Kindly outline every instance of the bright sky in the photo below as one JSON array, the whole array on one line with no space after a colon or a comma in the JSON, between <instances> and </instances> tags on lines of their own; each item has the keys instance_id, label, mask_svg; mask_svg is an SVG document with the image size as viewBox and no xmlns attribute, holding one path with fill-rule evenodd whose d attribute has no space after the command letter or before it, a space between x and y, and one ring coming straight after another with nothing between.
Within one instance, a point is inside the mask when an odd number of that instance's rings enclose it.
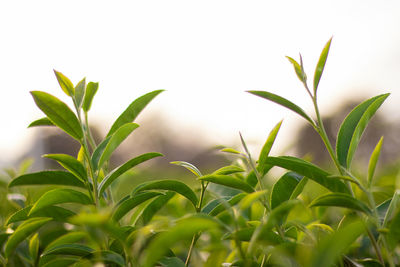
<instances>
[{"instance_id":1,"label":"bright sky","mask_svg":"<svg viewBox=\"0 0 400 267\"><path fill-rule=\"evenodd\" d=\"M352 1L231 1L206 0L200 1L98 1L17 1L0 1L0 152L0 164L15 159L23 149L31 144L34 130L25 128L32 121L43 116L34 103L28 91L35 90L47 91L67 102L52 72L53 68L64 73L75 83L85 76L88 81L99 81L100 87L92 108L92 118L108 127L116 117L138 96L156 89L167 89L143 113L162 112L162 118L171 122L171 127L202 130L212 143L226 145L238 140L238 131L242 132L246 138L260 146L274 124L285 117L284 134L289 137L292 123L299 120L282 108L244 92L248 90L267 90L285 96L311 112L312 106L285 56L297 57L301 51L311 81L320 51L330 37L334 36L329 57L321 83L319 94L321 105L327 110L340 104L345 95L366 97L385 92L393 93L385 107L392 115L399 111L396 105L400 99L400 0L370 1L366 0Z\"/></svg>"}]
</instances>

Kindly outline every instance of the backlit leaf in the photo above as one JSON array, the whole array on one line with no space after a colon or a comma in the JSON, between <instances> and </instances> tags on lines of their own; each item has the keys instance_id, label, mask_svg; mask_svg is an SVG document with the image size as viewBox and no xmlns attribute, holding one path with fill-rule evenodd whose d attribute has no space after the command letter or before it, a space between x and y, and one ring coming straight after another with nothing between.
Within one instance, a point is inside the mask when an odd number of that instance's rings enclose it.
<instances>
[{"instance_id":1,"label":"backlit leaf","mask_svg":"<svg viewBox=\"0 0 400 267\"><path fill-rule=\"evenodd\" d=\"M220 199L220 203L213 208L208 214L211 216L216 216L222 212L226 210L240 202L247 194L245 193L241 193L232 197L228 200L222 199Z\"/></svg>"},{"instance_id":2,"label":"backlit leaf","mask_svg":"<svg viewBox=\"0 0 400 267\"><path fill-rule=\"evenodd\" d=\"M56 161L63 167L67 170L74 174L76 177L83 181L87 181L87 175L86 170L82 163L75 158L69 155L65 154L44 154L43 157L52 159Z\"/></svg>"},{"instance_id":3,"label":"backlit leaf","mask_svg":"<svg viewBox=\"0 0 400 267\"><path fill-rule=\"evenodd\" d=\"M266 195L267 191L265 190L261 190L263 191L259 191L253 192L245 196L240 202L240 208L244 210L250 208L251 205L256 201L262 197Z\"/></svg>"},{"instance_id":4,"label":"backlit leaf","mask_svg":"<svg viewBox=\"0 0 400 267\"><path fill-rule=\"evenodd\" d=\"M90 82L87 85L85 94L82 106L82 109L86 112L88 112L90 110L92 103L94 97L98 89L99 84L98 83Z\"/></svg>"},{"instance_id":5,"label":"backlit leaf","mask_svg":"<svg viewBox=\"0 0 400 267\"><path fill-rule=\"evenodd\" d=\"M297 61L290 57L286 56L286 58L291 62L293 66L297 76L302 83L306 83L307 79L307 77L302 67Z\"/></svg>"},{"instance_id":6,"label":"backlit leaf","mask_svg":"<svg viewBox=\"0 0 400 267\"><path fill-rule=\"evenodd\" d=\"M257 170L261 175L262 176L264 176L269 169L267 164L265 162L267 158L268 157L274 142L281 126L282 122L281 120L271 131L260 153L258 161Z\"/></svg>"},{"instance_id":7,"label":"backlit leaf","mask_svg":"<svg viewBox=\"0 0 400 267\"><path fill-rule=\"evenodd\" d=\"M368 186L371 186L376 166L378 161L382 146L383 141L383 137L382 136L371 155L369 162L368 169Z\"/></svg>"},{"instance_id":8,"label":"backlit leaf","mask_svg":"<svg viewBox=\"0 0 400 267\"><path fill-rule=\"evenodd\" d=\"M347 194L341 193L328 193L328 194L318 197L311 202L310 207L321 206L330 206L341 207L355 210L363 212L367 214L371 214L371 210L364 203L357 199Z\"/></svg>"},{"instance_id":9,"label":"backlit leaf","mask_svg":"<svg viewBox=\"0 0 400 267\"><path fill-rule=\"evenodd\" d=\"M74 87L72 82L63 74L62 73L55 70L53 70L55 74L59 84L62 90L69 96L73 96L74 94Z\"/></svg>"},{"instance_id":10,"label":"backlit leaf","mask_svg":"<svg viewBox=\"0 0 400 267\"><path fill-rule=\"evenodd\" d=\"M199 169L192 164L184 161L174 161L169 163L183 167L185 168L191 172L198 177L201 177L202 175Z\"/></svg>"},{"instance_id":11,"label":"backlit leaf","mask_svg":"<svg viewBox=\"0 0 400 267\"><path fill-rule=\"evenodd\" d=\"M39 246L39 242L38 233L37 233L33 235L29 241L29 252L30 256L33 260L33 262L36 262L37 256L38 258Z\"/></svg>"},{"instance_id":12,"label":"backlit leaf","mask_svg":"<svg viewBox=\"0 0 400 267\"><path fill-rule=\"evenodd\" d=\"M20 186L31 185L63 185L80 187L85 188L84 183L74 175L68 172L62 171L43 171L34 173L25 174L15 178L9 183L8 187Z\"/></svg>"},{"instance_id":13,"label":"backlit leaf","mask_svg":"<svg viewBox=\"0 0 400 267\"><path fill-rule=\"evenodd\" d=\"M43 126L55 126L53 122L49 119L46 117L45 117L34 121L28 125L28 128L32 127Z\"/></svg>"},{"instance_id":14,"label":"backlit leaf","mask_svg":"<svg viewBox=\"0 0 400 267\"><path fill-rule=\"evenodd\" d=\"M199 178L198 179L202 181L206 181L218 184L237 189L250 193L255 191L254 190L249 184L242 180L238 178L232 176L226 175L221 175L209 174L211 175L206 175Z\"/></svg>"},{"instance_id":15,"label":"backlit leaf","mask_svg":"<svg viewBox=\"0 0 400 267\"><path fill-rule=\"evenodd\" d=\"M325 66L329 51L332 39L332 37L327 43L322 51L318 62L317 65L314 76L314 80L313 87L314 91L314 95L315 97L317 93L317 89Z\"/></svg>"},{"instance_id":16,"label":"backlit leaf","mask_svg":"<svg viewBox=\"0 0 400 267\"><path fill-rule=\"evenodd\" d=\"M230 166L225 166L213 172L213 174L218 175L227 175L237 173L246 171L244 169L238 166L232 165L228 165Z\"/></svg>"},{"instance_id":17,"label":"backlit leaf","mask_svg":"<svg viewBox=\"0 0 400 267\"><path fill-rule=\"evenodd\" d=\"M76 86L75 89L75 96L74 96L76 103L77 107L80 108L82 104L82 102L84 98L86 86L86 81L84 77Z\"/></svg>"}]
</instances>

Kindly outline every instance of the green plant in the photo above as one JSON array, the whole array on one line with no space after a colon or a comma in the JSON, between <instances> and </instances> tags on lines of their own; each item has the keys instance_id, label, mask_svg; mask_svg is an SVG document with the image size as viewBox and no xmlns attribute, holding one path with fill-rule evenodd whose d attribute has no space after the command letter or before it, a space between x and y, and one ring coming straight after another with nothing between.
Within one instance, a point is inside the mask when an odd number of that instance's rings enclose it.
<instances>
[{"instance_id":1,"label":"green plant","mask_svg":"<svg viewBox=\"0 0 400 267\"><path fill-rule=\"evenodd\" d=\"M90 266L100 262L108 266L329 266L395 266L400 264L398 252L400 222L399 195L393 182L388 190L392 196L378 199L374 193L379 181L375 171L383 140L379 141L371 156L367 174L363 176L355 175L351 167L352 160L362 134L370 119L388 96L384 94L365 101L351 111L340 127L335 150L327 137L317 101L317 91L331 44L331 39L323 50L314 75L313 90L309 90L301 56L300 63L288 57L311 99L315 109L315 119L294 103L273 93L261 91L248 91L253 94L279 104L297 113L313 126L324 142L337 172L325 170L303 159L289 156L271 157L270 152L282 124L278 123L270 133L256 161L250 153L244 139L240 134L243 152L228 147L220 150L233 158L232 164L206 174L188 162L176 161L171 164L186 168L196 179L196 186L189 186L181 180L151 180L137 185L130 194L117 201L113 199L112 183L116 183L130 169L143 162L162 155L154 152L140 155L111 170L109 164L110 155L137 126L133 121L149 102L163 90L154 91L138 98L115 121L104 140L96 144L90 131L88 113L99 84L81 81L74 87L70 80L59 72L55 73L62 89L72 100L75 111L53 96L43 92L32 92L33 98L46 117L33 122L30 126L50 125L59 127L80 143L81 149L76 157L60 154L44 155L64 167L66 171L44 171L17 175L8 184L9 193L19 192L27 196L22 208L9 216L0 233L0 262L5 266ZM29 191L22 190L33 185L47 186L38 198L31 197ZM277 178L269 171L276 166L289 171Z\"/></svg>"}]
</instances>

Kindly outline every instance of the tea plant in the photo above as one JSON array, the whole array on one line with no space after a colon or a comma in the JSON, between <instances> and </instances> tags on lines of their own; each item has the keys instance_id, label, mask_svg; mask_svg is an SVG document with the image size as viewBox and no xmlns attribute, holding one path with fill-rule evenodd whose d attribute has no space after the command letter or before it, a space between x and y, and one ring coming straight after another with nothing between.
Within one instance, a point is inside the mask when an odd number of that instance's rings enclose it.
<instances>
[{"instance_id":1,"label":"tea plant","mask_svg":"<svg viewBox=\"0 0 400 267\"><path fill-rule=\"evenodd\" d=\"M75 86L60 72L54 71L61 88L72 100L73 111L64 103L48 93L36 91L31 93L37 105L47 116L32 123L30 127L47 125L59 127L82 146L76 157L62 154L43 155L58 162L66 171L44 171L17 175L8 184L9 194L20 192L27 197L21 202L22 208L7 218L0 232L0 262L5 266L92 266L98 262L108 266L320 266L395 266L400 264L398 249L400 238L400 222L399 195L393 182L390 188L391 196L383 199L375 193L379 180L375 172L383 140L379 141L371 156L367 172L364 176L355 175L351 163L363 132L371 118L388 96L384 94L368 99L352 110L342 123L335 146L327 138L317 100L318 87L330 49L331 39L324 48L315 71L312 90L309 89L301 55L300 62L288 57L314 106L315 119L294 103L273 93L261 91L248 92L281 105L297 113L315 129L325 144L336 171L325 170L303 159L289 156L270 157L270 152L282 123L278 123L271 131L257 159L250 154L244 139L240 134L244 153L230 147L221 150L234 158L232 164L206 174L188 162L176 161L171 163L189 170L196 180L197 186L190 186L180 180L152 180L137 185L130 194L115 202L111 185L118 182L127 171L139 164L162 155L154 152L138 156L115 168L110 168L109 160L114 151L138 126L134 121L138 115L162 90L153 91L138 98L118 117L103 140L98 145L91 135L88 114L99 84L91 82L86 85L85 78ZM26 187L51 185L36 200ZM289 171L277 178L269 171L276 166Z\"/></svg>"}]
</instances>

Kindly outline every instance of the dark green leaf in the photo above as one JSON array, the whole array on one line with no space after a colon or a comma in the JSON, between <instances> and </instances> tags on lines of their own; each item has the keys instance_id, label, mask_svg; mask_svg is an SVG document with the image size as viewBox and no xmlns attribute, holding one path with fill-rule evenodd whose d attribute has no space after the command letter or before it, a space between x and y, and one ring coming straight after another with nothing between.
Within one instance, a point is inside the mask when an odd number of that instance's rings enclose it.
<instances>
[{"instance_id":1,"label":"dark green leaf","mask_svg":"<svg viewBox=\"0 0 400 267\"><path fill-rule=\"evenodd\" d=\"M272 93L264 91L247 91L250 93L255 95L266 99L276 103L285 107L291 110L299 115L305 119L313 125L314 125L314 121L305 113L305 111L295 104L288 100L282 97Z\"/></svg>"},{"instance_id":2,"label":"dark green leaf","mask_svg":"<svg viewBox=\"0 0 400 267\"><path fill-rule=\"evenodd\" d=\"M77 140L81 140L83 136L81 125L76 116L68 106L57 98L47 93L39 91L32 91L31 93L37 106L42 110L53 123Z\"/></svg>"},{"instance_id":3,"label":"dark green leaf","mask_svg":"<svg viewBox=\"0 0 400 267\"><path fill-rule=\"evenodd\" d=\"M156 180L158 181L154 181L146 182L137 186L132 193L132 197L133 196L137 193L146 190L166 190L173 191L183 196L189 200L193 205L196 209L196 207L198 200L196 195L187 185L180 181L174 180Z\"/></svg>"},{"instance_id":4,"label":"dark green leaf","mask_svg":"<svg viewBox=\"0 0 400 267\"><path fill-rule=\"evenodd\" d=\"M174 161L169 163L183 167L185 168L191 172L198 177L201 177L202 175L199 169L192 164L184 161Z\"/></svg>"},{"instance_id":5,"label":"dark green leaf","mask_svg":"<svg viewBox=\"0 0 400 267\"><path fill-rule=\"evenodd\" d=\"M42 118L41 118L37 120L36 120L29 124L28 128L32 127L41 126L55 126L53 122L49 119L46 117Z\"/></svg>"},{"instance_id":6,"label":"dark green leaf","mask_svg":"<svg viewBox=\"0 0 400 267\"><path fill-rule=\"evenodd\" d=\"M39 266L44 267L52 267L56 266L59 267L63 267L74 266L71 264L73 264L78 261L78 258L69 256L66 256L62 257L58 256L53 259L50 260L42 265Z\"/></svg>"},{"instance_id":7,"label":"dark green leaf","mask_svg":"<svg viewBox=\"0 0 400 267\"><path fill-rule=\"evenodd\" d=\"M84 77L76 86L75 89L75 96L74 96L76 103L77 107L80 108L82 104L82 102L84 98L86 85L86 81Z\"/></svg>"},{"instance_id":8,"label":"dark green leaf","mask_svg":"<svg viewBox=\"0 0 400 267\"><path fill-rule=\"evenodd\" d=\"M158 263L163 267L185 267L185 263L180 259L176 257L163 257Z\"/></svg>"},{"instance_id":9,"label":"dark green leaf","mask_svg":"<svg viewBox=\"0 0 400 267\"><path fill-rule=\"evenodd\" d=\"M116 253L112 251L104 250L106 251L98 251L92 252L84 257L86 259L90 259L94 262L99 262L111 264L115 264L119 266L126 266L124 258L121 255Z\"/></svg>"},{"instance_id":10,"label":"dark green leaf","mask_svg":"<svg viewBox=\"0 0 400 267\"><path fill-rule=\"evenodd\" d=\"M302 83L306 83L307 79L307 77L302 66L295 60L293 58L286 56L287 59L292 63L297 76Z\"/></svg>"},{"instance_id":11,"label":"dark green leaf","mask_svg":"<svg viewBox=\"0 0 400 267\"><path fill-rule=\"evenodd\" d=\"M110 141L112 136L109 136L100 143L95 149L91 157L91 159L93 166L94 169L97 170L99 161L106 147Z\"/></svg>"},{"instance_id":12,"label":"dark green leaf","mask_svg":"<svg viewBox=\"0 0 400 267\"><path fill-rule=\"evenodd\" d=\"M157 197L148 204L143 210L141 214L141 217L144 225L147 225L156 213L173 197L175 196L175 192L166 192L166 194L165 195L161 195Z\"/></svg>"},{"instance_id":13,"label":"dark green leaf","mask_svg":"<svg viewBox=\"0 0 400 267\"><path fill-rule=\"evenodd\" d=\"M59 84L62 90L69 96L74 96L74 87L72 82L64 75L62 73L55 70L53 70L55 74Z\"/></svg>"},{"instance_id":14,"label":"dark green leaf","mask_svg":"<svg viewBox=\"0 0 400 267\"><path fill-rule=\"evenodd\" d=\"M99 83L89 82L86 88L86 92L84 98L83 104L82 107L85 112L87 112L90 110L93 99L98 89Z\"/></svg>"},{"instance_id":15,"label":"dark green leaf","mask_svg":"<svg viewBox=\"0 0 400 267\"><path fill-rule=\"evenodd\" d=\"M274 142L281 126L282 122L281 120L271 131L260 153L258 161L257 170L261 175L262 176L264 176L269 169L267 164L265 162L267 158L268 157Z\"/></svg>"},{"instance_id":16,"label":"dark green leaf","mask_svg":"<svg viewBox=\"0 0 400 267\"><path fill-rule=\"evenodd\" d=\"M368 186L371 186L376 166L378 161L382 146L383 141L383 137L382 136L371 155L369 162L368 169Z\"/></svg>"},{"instance_id":17,"label":"dark green leaf","mask_svg":"<svg viewBox=\"0 0 400 267\"><path fill-rule=\"evenodd\" d=\"M314 91L314 95L315 97L317 93L317 89L325 66L329 51L332 39L332 37L327 43L322 51L318 62L317 65L314 76L314 81L313 85Z\"/></svg>"},{"instance_id":18,"label":"dark green leaf","mask_svg":"<svg viewBox=\"0 0 400 267\"><path fill-rule=\"evenodd\" d=\"M390 94L383 94L372 98L365 101L353 109L347 116L343 122L338 133L336 147L337 157L341 165L346 168L350 168L351 161L355 152L361 137L367 125L371 118L389 95Z\"/></svg>"},{"instance_id":19,"label":"dark green leaf","mask_svg":"<svg viewBox=\"0 0 400 267\"><path fill-rule=\"evenodd\" d=\"M82 163L75 158L69 155L65 154L44 154L43 157L52 159L58 162L64 168L72 173L83 182L87 180L87 175L86 170Z\"/></svg>"},{"instance_id":20,"label":"dark green leaf","mask_svg":"<svg viewBox=\"0 0 400 267\"><path fill-rule=\"evenodd\" d=\"M165 90L158 90L151 92L144 95L138 98L131 103L128 107L117 119L112 126L110 130L107 135L108 136L112 135L115 131L116 131L123 125L127 123L133 122L139 114L147 105L150 102L160 93Z\"/></svg>"},{"instance_id":21,"label":"dark green leaf","mask_svg":"<svg viewBox=\"0 0 400 267\"><path fill-rule=\"evenodd\" d=\"M48 217L52 218L56 221L58 221L65 222L67 218L72 216L76 214L75 213L69 210L65 209L61 207L54 206L50 206L45 209L40 210L36 212L33 214L28 215L32 207L32 205L30 205L16 212L7 220L6 225L17 222L27 220L28 218L39 217Z\"/></svg>"},{"instance_id":22,"label":"dark green leaf","mask_svg":"<svg viewBox=\"0 0 400 267\"><path fill-rule=\"evenodd\" d=\"M237 189L244 191L249 193L254 192L254 189L248 184L244 181L238 178L227 175L218 175L213 174L209 175L206 175L202 177L198 178L198 179L202 181L206 181L218 184Z\"/></svg>"},{"instance_id":23,"label":"dark green leaf","mask_svg":"<svg viewBox=\"0 0 400 267\"><path fill-rule=\"evenodd\" d=\"M85 188L84 183L74 175L68 172L62 171L44 171L40 172L33 173L25 174L15 178L9 183L8 187L20 186L31 185L64 185L80 187Z\"/></svg>"},{"instance_id":24,"label":"dark green leaf","mask_svg":"<svg viewBox=\"0 0 400 267\"><path fill-rule=\"evenodd\" d=\"M28 238L31 234L35 232L46 223L52 220L51 218L32 218L28 220L27 220L21 224L9 238L6 243L5 246L5 255L8 259L9 258L17 246L23 241Z\"/></svg>"},{"instance_id":25,"label":"dark green leaf","mask_svg":"<svg viewBox=\"0 0 400 267\"><path fill-rule=\"evenodd\" d=\"M291 199L292 194L304 176L298 174L293 172L288 172L279 179L274 185L272 189L271 198L271 208L273 209L282 203L290 199Z\"/></svg>"},{"instance_id":26,"label":"dark green leaf","mask_svg":"<svg viewBox=\"0 0 400 267\"><path fill-rule=\"evenodd\" d=\"M246 171L244 169L238 166L232 165L228 166L225 166L213 172L213 174L218 175L227 175L237 173Z\"/></svg>"},{"instance_id":27,"label":"dark green leaf","mask_svg":"<svg viewBox=\"0 0 400 267\"><path fill-rule=\"evenodd\" d=\"M112 217L114 221L118 221L124 216L131 210L142 203L150 199L160 195L162 193L154 192L144 192L136 194L132 197L129 197L120 202L117 207Z\"/></svg>"},{"instance_id":28,"label":"dark green leaf","mask_svg":"<svg viewBox=\"0 0 400 267\"><path fill-rule=\"evenodd\" d=\"M359 211L363 212L367 214L371 214L371 211L364 203L357 199L347 194L341 193L330 193L319 197L315 199L311 202L310 207L321 206L329 206L342 207Z\"/></svg>"},{"instance_id":29,"label":"dark green leaf","mask_svg":"<svg viewBox=\"0 0 400 267\"><path fill-rule=\"evenodd\" d=\"M85 245L79 244L62 244L53 247L47 250L42 254L43 256L48 255L67 255L82 256L86 256L90 254L90 253L94 251L94 249Z\"/></svg>"},{"instance_id":30,"label":"dark green leaf","mask_svg":"<svg viewBox=\"0 0 400 267\"><path fill-rule=\"evenodd\" d=\"M99 185L98 187L99 197L107 188L107 187L121 175L130 169L139 164L156 157L163 156L162 154L152 152L154 153L149 153L143 154L130 160L127 162L116 168L105 177Z\"/></svg>"},{"instance_id":31,"label":"dark green leaf","mask_svg":"<svg viewBox=\"0 0 400 267\"><path fill-rule=\"evenodd\" d=\"M64 188L57 188L59 189L54 189L47 192L40 197L35 203L30 211L28 215L33 214L38 211L42 209L57 204L68 203L91 204L93 204L89 197L85 194L81 192L70 189Z\"/></svg>"},{"instance_id":32,"label":"dark green leaf","mask_svg":"<svg viewBox=\"0 0 400 267\"><path fill-rule=\"evenodd\" d=\"M327 178L330 174L326 172L318 167L308 162L298 158L287 156L283 156L279 157L267 157L266 163L274 166L278 166L295 172L299 174L309 178L330 190L336 192L349 193L349 190L345 184L339 180L335 179Z\"/></svg>"}]
</instances>

